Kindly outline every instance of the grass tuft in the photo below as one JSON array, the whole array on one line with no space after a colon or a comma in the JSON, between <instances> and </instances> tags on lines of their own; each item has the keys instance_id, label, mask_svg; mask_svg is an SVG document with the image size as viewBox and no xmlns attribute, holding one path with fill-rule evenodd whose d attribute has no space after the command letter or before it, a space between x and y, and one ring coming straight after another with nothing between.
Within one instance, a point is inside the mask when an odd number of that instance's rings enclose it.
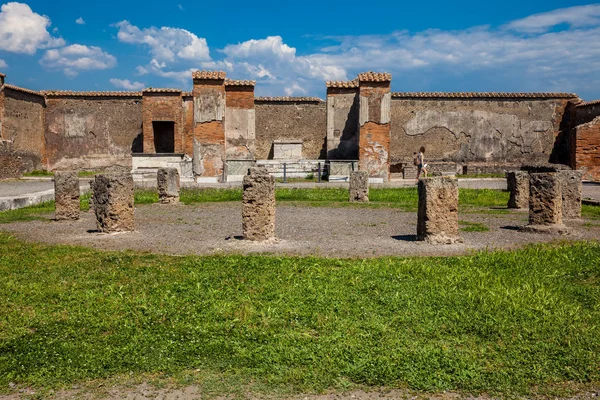
<instances>
[{"instance_id":1,"label":"grass tuft","mask_svg":"<svg viewBox=\"0 0 600 400\"><path fill-rule=\"evenodd\" d=\"M482 223L472 222L461 220L459 220L459 225L460 225L464 226L459 230L467 232L482 232L489 231L489 229L486 225Z\"/></svg>"}]
</instances>

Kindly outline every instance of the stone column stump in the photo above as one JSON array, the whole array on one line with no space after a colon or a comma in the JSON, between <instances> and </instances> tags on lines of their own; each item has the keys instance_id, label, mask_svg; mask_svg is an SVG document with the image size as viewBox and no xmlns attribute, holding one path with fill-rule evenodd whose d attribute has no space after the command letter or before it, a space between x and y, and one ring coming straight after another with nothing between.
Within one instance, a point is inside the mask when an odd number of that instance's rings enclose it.
<instances>
[{"instance_id":1,"label":"stone column stump","mask_svg":"<svg viewBox=\"0 0 600 400\"><path fill-rule=\"evenodd\" d=\"M458 220L458 179L451 177L432 177L420 179L418 183L418 193L419 197L418 210L417 240L422 241L426 241L432 244L445 244L462 243L463 241L459 235Z\"/></svg>"},{"instance_id":2,"label":"stone column stump","mask_svg":"<svg viewBox=\"0 0 600 400\"><path fill-rule=\"evenodd\" d=\"M529 224L520 229L524 232L558 234L566 234L571 232L571 229L563 225L562 216L562 201L561 178L560 173L556 172L543 172L541 173L530 173L530 180L529 213Z\"/></svg>"},{"instance_id":3,"label":"stone column stump","mask_svg":"<svg viewBox=\"0 0 600 400\"><path fill-rule=\"evenodd\" d=\"M561 181L562 201L562 211L564 219L581 219L582 189L582 185L583 171L573 170L566 170L558 172Z\"/></svg>"},{"instance_id":4,"label":"stone column stump","mask_svg":"<svg viewBox=\"0 0 600 400\"><path fill-rule=\"evenodd\" d=\"M350 202L368 202L369 200L368 196L369 192L369 177L367 171L352 171L350 174L349 199Z\"/></svg>"},{"instance_id":5,"label":"stone column stump","mask_svg":"<svg viewBox=\"0 0 600 400\"><path fill-rule=\"evenodd\" d=\"M249 174L243 177L243 194L242 215L243 235L244 239L255 241L262 241L274 238L275 230L275 180L264 167L253 167L249 169Z\"/></svg>"},{"instance_id":6,"label":"stone column stump","mask_svg":"<svg viewBox=\"0 0 600 400\"><path fill-rule=\"evenodd\" d=\"M129 172L128 174L102 174L96 175L92 185L94 210L96 218L98 230L105 233L122 232L133 231L135 226L134 221L134 199L133 180L132 176Z\"/></svg>"},{"instance_id":7,"label":"stone column stump","mask_svg":"<svg viewBox=\"0 0 600 400\"><path fill-rule=\"evenodd\" d=\"M175 168L159 168L157 174L157 182L159 198L159 202L162 204L175 204L179 203L180 182L179 171Z\"/></svg>"},{"instance_id":8,"label":"stone column stump","mask_svg":"<svg viewBox=\"0 0 600 400\"><path fill-rule=\"evenodd\" d=\"M77 171L57 171L54 175L55 203L55 220L76 220L80 218L80 194L79 179Z\"/></svg>"},{"instance_id":9,"label":"stone column stump","mask_svg":"<svg viewBox=\"0 0 600 400\"><path fill-rule=\"evenodd\" d=\"M529 173L525 171L512 171L506 172L507 186L510 195L508 203L508 208L515 209L528 209L529 205Z\"/></svg>"}]
</instances>

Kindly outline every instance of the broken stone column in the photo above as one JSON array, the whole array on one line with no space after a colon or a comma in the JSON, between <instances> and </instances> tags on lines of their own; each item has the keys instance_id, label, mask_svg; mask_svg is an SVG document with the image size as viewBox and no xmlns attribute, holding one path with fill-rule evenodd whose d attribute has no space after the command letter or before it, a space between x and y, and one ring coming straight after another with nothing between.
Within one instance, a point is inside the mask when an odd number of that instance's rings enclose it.
<instances>
[{"instance_id":1,"label":"broken stone column","mask_svg":"<svg viewBox=\"0 0 600 400\"><path fill-rule=\"evenodd\" d=\"M459 235L458 220L458 179L451 177L441 177L421 178L418 183L418 193L419 197L418 212L417 240L426 241L432 244L450 244L464 241Z\"/></svg>"},{"instance_id":2,"label":"broken stone column","mask_svg":"<svg viewBox=\"0 0 600 400\"><path fill-rule=\"evenodd\" d=\"M159 202L163 204L172 204L179 203L180 179L178 171L176 168L159 168L157 174L157 182L159 198Z\"/></svg>"},{"instance_id":3,"label":"broken stone column","mask_svg":"<svg viewBox=\"0 0 600 400\"><path fill-rule=\"evenodd\" d=\"M369 200L368 196L369 192L369 177L367 171L352 171L350 174L349 199L350 202L368 202Z\"/></svg>"},{"instance_id":4,"label":"broken stone column","mask_svg":"<svg viewBox=\"0 0 600 400\"><path fill-rule=\"evenodd\" d=\"M107 233L133 231L134 229L134 201L133 180L132 176L129 172L128 174L100 174L95 176L92 187L93 204L97 222L97 227L99 231Z\"/></svg>"},{"instance_id":5,"label":"broken stone column","mask_svg":"<svg viewBox=\"0 0 600 400\"><path fill-rule=\"evenodd\" d=\"M562 196L562 208L563 218L568 219L581 219L582 189L582 185L583 171L573 170L564 170L559 172L560 181Z\"/></svg>"},{"instance_id":6,"label":"broken stone column","mask_svg":"<svg viewBox=\"0 0 600 400\"><path fill-rule=\"evenodd\" d=\"M508 203L508 208L517 209L527 209L529 205L529 173L525 171L512 171L506 172L507 186L510 195Z\"/></svg>"},{"instance_id":7,"label":"broken stone column","mask_svg":"<svg viewBox=\"0 0 600 400\"><path fill-rule=\"evenodd\" d=\"M245 239L255 241L262 241L274 238L275 228L275 180L264 167L253 167L249 169L249 174L243 177L243 197L242 214L243 236Z\"/></svg>"},{"instance_id":8,"label":"broken stone column","mask_svg":"<svg viewBox=\"0 0 600 400\"><path fill-rule=\"evenodd\" d=\"M79 179L77 171L56 171L54 175L55 203L55 220L77 220L80 216L80 196Z\"/></svg>"},{"instance_id":9,"label":"broken stone column","mask_svg":"<svg viewBox=\"0 0 600 400\"><path fill-rule=\"evenodd\" d=\"M530 173L529 216L529 224L521 229L523 231L537 233L554 233L565 234L570 232L569 228L563 225L562 220L562 201L561 178L559 173L555 172L544 172L540 173Z\"/></svg>"}]
</instances>

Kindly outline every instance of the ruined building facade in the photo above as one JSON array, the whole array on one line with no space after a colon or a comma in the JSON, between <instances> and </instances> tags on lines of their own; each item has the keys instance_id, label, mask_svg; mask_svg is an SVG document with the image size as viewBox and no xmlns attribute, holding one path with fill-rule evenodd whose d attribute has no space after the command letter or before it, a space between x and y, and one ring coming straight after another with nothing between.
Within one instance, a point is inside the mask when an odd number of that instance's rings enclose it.
<instances>
[{"instance_id":1,"label":"ruined building facade","mask_svg":"<svg viewBox=\"0 0 600 400\"><path fill-rule=\"evenodd\" d=\"M581 102L575 94L563 93L412 93L391 91L391 75L386 73L361 73L353 81L327 82L327 98L293 97L260 98L254 96L255 81L228 80L224 72L198 71L193 74L193 90L189 92L173 89L150 88L140 92L111 92L33 91L5 84L5 76L0 73L0 178L12 177L33 169L53 170L78 168L96 170L115 165L152 170L159 160L177 166L182 176L196 180L219 181L237 169L243 171L256 160L356 160L358 169L367 171L371 179L385 181L411 164L413 152L425 145L427 161L467 166L469 171L491 172L526 162L555 162L586 170L586 178L600 180L600 102Z\"/></svg>"}]
</instances>

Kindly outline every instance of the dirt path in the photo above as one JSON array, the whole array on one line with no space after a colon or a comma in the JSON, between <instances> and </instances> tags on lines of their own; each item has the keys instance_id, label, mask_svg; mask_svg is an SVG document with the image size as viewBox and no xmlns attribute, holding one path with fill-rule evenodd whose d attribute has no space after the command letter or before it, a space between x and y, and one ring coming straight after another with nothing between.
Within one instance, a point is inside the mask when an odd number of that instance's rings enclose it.
<instances>
[{"instance_id":1,"label":"dirt path","mask_svg":"<svg viewBox=\"0 0 600 400\"><path fill-rule=\"evenodd\" d=\"M527 243L549 241L564 238L572 240L589 239L600 239L600 221L583 225L585 221L567 221L567 225L574 227L574 234L567 236L558 236L522 233L515 229L527 223L527 212L512 211L508 214L466 213L459 214L459 220L482 223L491 230L484 232L461 232L465 242L461 244L435 246L415 240L417 214L386 208L377 209L348 207L336 208L277 205L276 224L277 242L267 243L254 243L241 240L241 203L214 203L195 205L144 205L136 207L136 232L110 235L95 232L95 220L92 213L84 213L79 221L69 222L49 221L54 216L48 215L48 221L35 221L0 225L0 230L8 231L22 239L52 244L75 244L107 250L122 250L126 249L180 255L271 253L311 256L342 257L412 256L433 255L456 255L479 249L510 248Z\"/></svg>"}]
</instances>

